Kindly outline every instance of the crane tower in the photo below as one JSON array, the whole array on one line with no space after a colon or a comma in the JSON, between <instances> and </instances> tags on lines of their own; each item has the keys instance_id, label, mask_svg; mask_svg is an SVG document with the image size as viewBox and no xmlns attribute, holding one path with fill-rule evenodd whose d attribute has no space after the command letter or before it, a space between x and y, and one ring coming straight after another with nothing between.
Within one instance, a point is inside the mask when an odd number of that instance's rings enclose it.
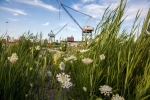
<instances>
[{"instance_id":1,"label":"crane tower","mask_svg":"<svg viewBox=\"0 0 150 100\"><path fill-rule=\"evenodd\" d=\"M63 4L58 0L56 1L58 2L61 7L62 5L62 7L66 12L72 19L80 28L82 31L82 41L83 41L85 36L89 36L92 37L92 31L94 31L94 27L92 26L86 26L87 22L91 19L90 18L92 18L92 16L86 14L76 10L67 6ZM66 8L66 7L80 13L89 17L89 18L85 24L83 27L81 27L71 14L70 14Z\"/></svg>"}]
</instances>

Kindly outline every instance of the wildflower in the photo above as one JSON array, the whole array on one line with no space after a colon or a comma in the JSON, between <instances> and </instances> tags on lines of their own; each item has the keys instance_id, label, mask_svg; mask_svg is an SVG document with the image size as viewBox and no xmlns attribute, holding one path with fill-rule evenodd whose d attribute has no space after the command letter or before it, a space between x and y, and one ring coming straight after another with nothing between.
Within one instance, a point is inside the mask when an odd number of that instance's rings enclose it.
<instances>
[{"instance_id":1,"label":"wildflower","mask_svg":"<svg viewBox=\"0 0 150 100\"><path fill-rule=\"evenodd\" d=\"M51 77L52 75L51 71L47 71L47 76Z\"/></svg>"},{"instance_id":2,"label":"wildflower","mask_svg":"<svg viewBox=\"0 0 150 100\"><path fill-rule=\"evenodd\" d=\"M64 61L69 61L71 59L67 57L68 58L64 58Z\"/></svg>"},{"instance_id":3,"label":"wildflower","mask_svg":"<svg viewBox=\"0 0 150 100\"><path fill-rule=\"evenodd\" d=\"M61 62L59 65L60 70L65 70L65 66L64 62Z\"/></svg>"},{"instance_id":4,"label":"wildflower","mask_svg":"<svg viewBox=\"0 0 150 100\"><path fill-rule=\"evenodd\" d=\"M87 89L86 87L85 87L83 87L83 91L85 91L86 93Z\"/></svg>"},{"instance_id":5,"label":"wildflower","mask_svg":"<svg viewBox=\"0 0 150 100\"><path fill-rule=\"evenodd\" d=\"M76 60L78 59L74 56L72 55L69 57L63 59L66 61L68 61L74 59L72 60Z\"/></svg>"},{"instance_id":6,"label":"wildflower","mask_svg":"<svg viewBox=\"0 0 150 100\"><path fill-rule=\"evenodd\" d=\"M70 76L64 73L61 73L56 75L57 79L62 85L63 88L68 88L72 86L72 83L70 81Z\"/></svg>"},{"instance_id":7,"label":"wildflower","mask_svg":"<svg viewBox=\"0 0 150 100\"><path fill-rule=\"evenodd\" d=\"M100 90L102 95L103 93L106 97L106 95L109 96L112 92L112 88L111 87L107 85L102 85L104 86L100 86L99 90Z\"/></svg>"},{"instance_id":8,"label":"wildflower","mask_svg":"<svg viewBox=\"0 0 150 100\"><path fill-rule=\"evenodd\" d=\"M57 50L49 49L47 50L50 52L57 52Z\"/></svg>"},{"instance_id":9,"label":"wildflower","mask_svg":"<svg viewBox=\"0 0 150 100\"><path fill-rule=\"evenodd\" d=\"M70 82L66 82L62 84L63 89L64 88L68 88L72 86L72 83Z\"/></svg>"},{"instance_id":10,"label":"wildflower","mask_svg":"<svg viewBox=\"0 0 150 100\"><path fill-rule=\"evenodd\" d=\"M86 64L89 64L93 62L93 60L89 58L86 58L82 59L82 62Z\"/></svg>"},{"instance_id":11,"label":"wildflower","mask_svg":"<svg viewBox=\"0 0 150 100\"><path fill-rule=\"evenodd\" d=\"M100 54L100 59L103 60L105 59L105 55L103 53L101 56Z\"/></svg>"},{"instance_id":12,"label":"wildflower","mask_svg":"<svg viewBox=\"0 0 150 100\"><path fill-rule=\"evenodd\" d=\"M30 70L34 69L32 68L31 66Z\"/></svg>"},{"instance_id":13,"label":"wildflower","mask_svg":"<svg viewBox=\"0 0 150 100\"><path fill-rule=\"evenodd\" d=\"M39 55L39 58L42 58L42 55Z\"/></svg>"},{"instance_id":14,"label":"wildflower","mask_svg":"<svg viewBox=\"0 0 150 100\"><path fill-rule=\"evenodd\" d=\"M79 51L82 53L89 51L89 49L86 50L84 49Z\"/></svg>"},{"instance_id":15,"label":"wildflower","mask_svg":"<svg viewBox=\"0 0 150 100\"><path fill-rule=\"evenodd\" d=\"M71 54L70 59L77 60L77 59L73 54L72 56Z\"/></svg>"},{"instance_id":16,"label":"wildflower","mask_svg":"<svg viewBox=\"0 0 150 100\"><path fill-rule=\"evenodd\" d=\"M40 50L40 46L36 46L35 48L36 50Z\"/></svg>"},{"instance_id":17,"label":"wildflower","mask_svg":"<svg viewBox=\"0 0 150 100\"><path fill-rule=\"evenodd\" d=\"M8 60L13 63L14 61L15 63L18 59L18 57L16 53L12 53L12 56L7 58L9 59Z\"/></svg>"},{"instance_id":18,"label":"wildflower","mask_svg":"<svg viewBox=\"0 0 150 100\"><path fill-rule=\"evenodd\" d=\"M30 83L30 86L33 87L33 83Z\"/></svg>"},{"instance_id":19,"label":"wildflower","mask_svg":"<svg viewBox=\"0 0 150 100\"><path fill-rule=\"evenodd\" d=\"M115 94L117 95L113 95L111 100L126 100L122 97L118 95L120 94Z\"/></svg>"},{"instance_id":20,"label":"wildflower","mask_svg":"<svg viewBox=\"0 0 150 100\"><path fill-rule=\"evenodd\" d=\"M71 63L73 63L72 59L70 62Z\"/></svg>"},{"instance_id":21,"label":"wildflower","mask_svg":"<svg viewBox=\"0 0 150 100\"><path fill-rule=\"evenodd\" d=\"M26 94L25 97L28 97L28 94Z\"/></svg>"}]
</instances>

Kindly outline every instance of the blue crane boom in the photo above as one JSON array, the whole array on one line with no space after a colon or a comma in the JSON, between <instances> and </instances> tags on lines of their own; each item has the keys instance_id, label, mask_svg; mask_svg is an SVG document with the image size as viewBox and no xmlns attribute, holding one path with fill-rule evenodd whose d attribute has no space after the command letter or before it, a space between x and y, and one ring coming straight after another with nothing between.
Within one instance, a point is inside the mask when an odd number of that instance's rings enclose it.
<instances>
[{"instance_id":1,"label":"blue crane boom","mask_svg":"<svg viewBox=\"0 0 150 100\"><path fill-rule=\"evenodd\" d=\"M53 37L55 37L65 26L69 23L65 24L55 35L52 29L50 33L49 35L48 33L48 36Z\"/></svg>"},{"instance_id":2,"label":"blue crane boom","mask_svg":"<svg viewBox=\"0 0 150 100\"><path fill-rule=\"evenodd\" d=\"M92 16L86 14L74 9L63 4L58 0L55 0L59 3L60 7L61 5L62 7L72 19L80 28L82 31L83 29L79 24L68 11L65 7L66 7L80 13L85 15L89 17L90 18L92 18ZM87 22L86 21L86 23L87 23Z\"/></svg>"}]
</instances>

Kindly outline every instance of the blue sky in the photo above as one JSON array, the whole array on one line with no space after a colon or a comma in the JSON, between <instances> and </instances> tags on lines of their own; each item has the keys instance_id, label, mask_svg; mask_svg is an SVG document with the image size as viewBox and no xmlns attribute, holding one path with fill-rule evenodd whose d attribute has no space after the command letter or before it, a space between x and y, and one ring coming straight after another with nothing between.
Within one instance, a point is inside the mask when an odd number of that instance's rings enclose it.
<instances>
[{"instance_id":1,"label":"blue sky","mask_svg":"<svg viewBox=\"0 0 150 100\"><path fill-rule=\"evenodd\" d=\"M56 0L0 0L0 35L5 34L6 32L6 26L8 29L8 35L16 38L20 36L25 32L31 31L34 35L41 32L43 33L43 39L48 38L48 34L51 30L54 30L54 33L55 33L67 23L69 24L57 35L56 36L56 40L62 38L60 39L64 39L70 36L74 36L75 40L80 40L82 39L82 35L81 30L77 25L64 10L61 6L60 11L60 18L59 15L59 6ZM110 4L112 8L118 5L120 0L61 0L59 1L68 6L85 13L94 17L87 23L87 25L96 27L97 24L100 20L102 16L105 9L107 8ZM142 11L140 19L143 20L145 17L147 13L150 6L150 0L128 0L128 4L127 7L128 9L125 15L129 15L126 19L123 27L127 28L131 27L133 23L132 23L138 10L139 9L143 10ZM84 26L88 18L88 17L84 15L68 9L68 10L81 26ZM9 23L5 24L7 20Z\"/></svg>"}]
</instances>

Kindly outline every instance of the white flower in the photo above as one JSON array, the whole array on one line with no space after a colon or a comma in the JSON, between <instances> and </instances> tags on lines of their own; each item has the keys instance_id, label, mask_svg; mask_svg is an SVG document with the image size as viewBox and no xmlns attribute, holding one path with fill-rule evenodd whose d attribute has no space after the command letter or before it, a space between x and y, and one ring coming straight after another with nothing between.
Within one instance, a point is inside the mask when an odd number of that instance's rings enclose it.
<instances>
[{"instance_id":1,"label":"white flower","mask_svg":"<svg viewBox=\"0 0 150 100\"><path fill-rule=\"evenodd\" d=\"M82 62L86 64L89 64L93 62L93 60L89 58L86 58L82 59Z\"/></svg>"},{"instance_id":2,"label":"white flower","mask_svg":"<svg viewBox=\"0 0 150 100\"><path fill-rule=\"evenodd\" d=\"M14 61L15 63L18 59L18 57L16 53L12 53L12 56L7 58L9 59L8 60L13 63Z\"/></svg>"},{"instance_id":3,"label":"white flower","mask_svg":"<svg viewBox=\"0 0 150 100\"><path fill-rule=\"evenodd\" d=\"M73 63L72 59L70 62L71 63Z\"/></svg>"},{"instance_id":4,"label":"white flower","mask_svg":"<svg viewBox=\"0 0 150 100\"><path fill-rule=\"evenodd\" d=\"M85 87L83 87L83 91L85 91L86 93L87 89L86 87Z\"/></svg>"},{"instance_id":5,"label":"white flower","mask_svg":"<svg viewBox=\"0 0 150 100\"><path fill-rule=\"evenodd\" d=\"M57 52L57 50L49 49L47 50L50 52Z\"/></svg>"},{"instance_id":6,"label":"white flower","mask_svg":"<svg viewBox=\"0 0 150 100\"><path fill-rule=\"evenodd\" d=\"M100 93L108 96L112 93L112 88L111 87L107 85L102 85L104 86L100 86L99 90L102 92Z\"/></svg>"},{"instance_id":7,"label":"white flower","mask_svg":"<svg viewBox=\"0 0 150 100\"><path fill-rule=\"evenodd\" d=\"M31 70L34 68L30 67L30 71Z\"/></svg>"},{"instance_id":8,"label":"white flower","mask_svg":"<svg viewBox=\"0 0 150 100\"><path fill-rule=\"evenodd\" d=\"M72 56L71 54L70 59L77 60L77 59L73 54Z\"/></svg>"},{"instance_id":9,"label":"white flower","mask_svg":"<svg viewBox=\"0 0 150 100\"><path fill-rule=\"evenodd\" d=\"M39 55L39 58L42 58L42 55Z\"/></svg>"},{"instance_id":10,"label":"white flower","mask_svg":"<svg viewBox=\"0 0 150 100\"><path fill-rule=\"evenodd\" d=\"M111 100L126 100L122 97L118 95L120 94L116 94L115 96L114 94Z\"/></svg>"},{"instance_id":11,"label":"white flower","mask_svg":"<svg viewBox=\"0 0 150 100\"><path fill-rule=\"evenodd\" d=\"M62 84L63 89L64 88L68 88L72 86L72 83L70 82L66 82Z\"/></svg>"},{"instance_id":12,"label":"white flower","mask_svg":"<svg viewBox=\"0 0 150 100\"><path fill-rule=\"evenodd\" d=\"M40 46L36 46L35 48L36 50L40 50Z\"/></svg>"},{"instance_id":13,"label":"white flower","mask_svg":"<svg viewBox=\"0 0 150 100\"><path fill-rule=\"evenodd\" d=\"M64 62L61 62L59 65L60 70L65 70L65 66Z\"/></svg>"},{"instance_id":14,"label":"white flower","mask_svg":"<svg viewBox=\"0 0 150 100\"><path fill-rule=\"evenodd\" d=\"M79 51L82 53L89 51L89 49L86 50L84 49Z\"/></svg>"},{"instance_id":15,"label":"white flower","mask_svg":"<svg viewBox=\"0 0 150 100\"><path fill-rule=\"evenodd\" d=\"M63 59L65 60L66 61L72 60L68 57Z\"/></svg>"},{"instance_id":16,"label":"white flower","mask_svg":"<svg viewBox=\"0 0 150 100\"><path fill-rule=\"evenodd\" d=\"M100 54L100 59L103 60L105 59L105 55L103 53L101 56Z\"/></svg>"},{"instance_id":17,"label":"white flower","mask_svg":"<svg viewBox=\"0 0 150 100\"><path fill-rule=\"evenodd\" d=\"M47 76L51 77L52 75L51 71L47 71Z\"/></svg>"},{"instance_id":18,"label":"white flower","mask_svg":"<svg viewBox=\"0 0 150 100\"><path fill-rule=\"evenodd\" d=\"M72 83L70 81L70 76L64 73L60 73L62 74L57 74L56 76L58 81L61 83L63 88L68 88L72 86Z\"/></svg>"},{"instance_id":19,"label":"white flower","mask_svg":"<svg viewBox=\"0 0 150 100\"><path fill-rule=\"evenodd\" d=\"M30 86L33 87L33 83L30 83Z\"/></svg>"},{"instance_id":20,"label":"white flower","mask_svg":"<svg viewBox=\"0 0 150 100\"><path fill-rule=\"evenodd\" d=\"M77 60L78 59L74 56L72 55L66 58L64 58L65 61L69 61L73 59L73 60Z\"/></svg>"}]
</instances>

